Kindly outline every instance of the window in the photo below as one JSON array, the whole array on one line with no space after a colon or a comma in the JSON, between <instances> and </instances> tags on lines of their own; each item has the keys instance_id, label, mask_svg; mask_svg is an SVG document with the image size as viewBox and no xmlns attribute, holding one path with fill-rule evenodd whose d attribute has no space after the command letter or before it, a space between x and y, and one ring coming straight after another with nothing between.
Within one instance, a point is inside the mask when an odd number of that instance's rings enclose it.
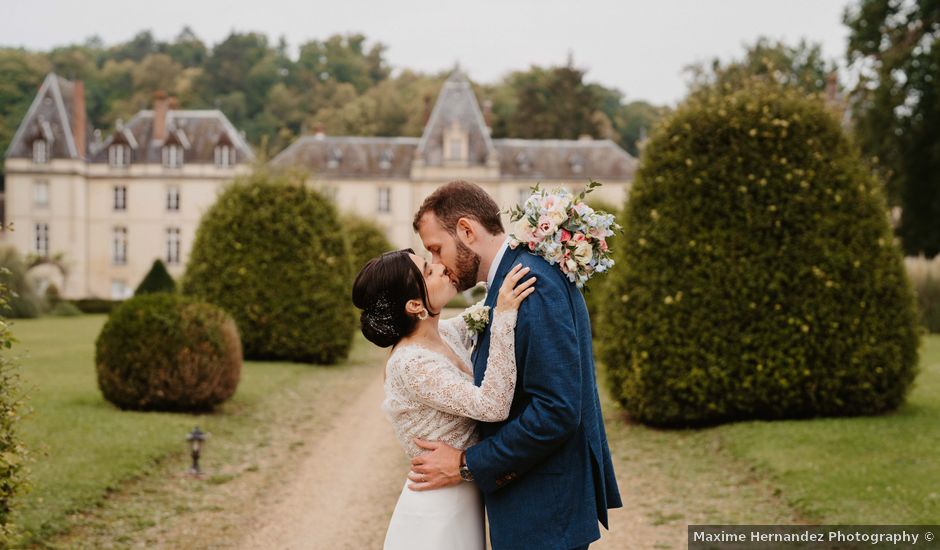
<instances>
[{"instance_id":1,"label":"window","mask_svg":"<svg viewBox=\"0 0 940 550\"><path fill-rule=\"evenodd\" d=\"M391 211L390 196L390 188L386 187L380 187L378 190L378 211L387 213Z\"/></svg>"},{"instance_id":2,"label":"window","mask_svg":"<svg viewBox=\"0 0 940 550\"><path fill-rule=\"evenodd\" d=\"M132 293L125 280L120 280L116 279L112 280L111 291L111 298L114 300L123 300L131 297Z\"/></svg>"},{"instance_id":3,"label":"window","mask_svg":"<svg viewBox=\"0 0 940 550\"><path fill-rule=\"evenodd\" d=\"M328 169L335 169L339 168L343 158L343 152L339 147L335 147L330 150L328 157L327 166Z\"/></svg>"},{"instance_id":4,"label":"window","mask_svg":"<svg viewBox=\"0 0 940 550\"><path fill-rule=\"evenodd\" d=\"M181 230L177 227L171 227L166 229L166 260L168 264L180 264L181 239Z\"/></svg>"},{"instance_id":5,"label":"window","mask_svg":"<svg viewBox=\"0 0 940 550\"><path fill-rule=\"evenodd\" d=\"M33 187L34 193L34 206L38 208L45 208L49 206L49 185L48 181L42 180L36 180Z\"/></svg>"},{"instance_id":6,"label":"window","mask_svg":"<svg viewBox=\"0 0 940 550\"><path fill-rule=\"evenodd\" d=\"M48 162L48 142L44 139L37 139L33 141L33 162L39 164L44 164Z\"/></svg>"},{"instance_id":7,"label":"window","mask_svg":"<svg viewBox=\"0 0 940 550\"><path fill-rule=\"evenodd\" d=\"M463 160L463 140L459 138L452 138L448 140L447 160Z\"/></svg>"},{"instance_id":8,"label":"window","mask_svg":"<svg viewBox=\"0 0 940 550\"><path fill-rule=\"evenodd\" d=\"M45 258L49 256L49 228L47 223L37 223L35 226L35 232L34 251L36 255L42 258Z\"/></svg>"},{"instance_id":9,"label":"window","mask_svg":"<svg viewBox=\"0 0 940 550\"><path fill-rule=\"evenodd\" d=\"M130 147L122 144L117 144L109 146L109 164L113 167L125 167L130 164Z\"/></svg>"},{"instance_id":10,"label":"window","mask_svg":"<svg viewBox=\"0 0 940 550\"><path fill-rule=\"evenodd\" d=\"M117 226L113 228L112 247L112 261L114 265L123 265L127 263L127 251L128 247L127 232L127 228L122 226Z\"/></svg>"},{"instance_id":11,"label":"window","mask_svg":"<svg viewBox=\"0 0 940 550\"><path fill-rule=\"evenodd\" d=\"M116 211L126 211L126 205L127 187L124 185L118 185L113 187L113 209Z\"/></svg>"},{"instance_id":12,"label":"window","mask_svg":"<svg viewBox=\"0 0 940 550\"><path fill-rule=\"evenodd\" d=\"M182 167L183 161L183 150L181 146L176 144L172 144L163 147L163 166L171 168L178 168Z\"/></svg>"},{"instance_id":13,"label":"window","mask_svg":"<svg viewBox=\"0 0 940 550\"><path fill-rule=\"evenodd\" d=\"M166 207L168 211L179 211L180 207L180 190L178 186L171 186L167 188Z\"/></svg>"},{"instance_id":14,"label":"window","mask_svg":"<svg viewBox=\"0 0 940 550\"><path fill-rule=\"evenodd\" d=\"M215 163L217 167L224 168L232 167L235 163L235 151L233 147L229 145L220 145L215 148Z\"/></svg>"}]
</instances>

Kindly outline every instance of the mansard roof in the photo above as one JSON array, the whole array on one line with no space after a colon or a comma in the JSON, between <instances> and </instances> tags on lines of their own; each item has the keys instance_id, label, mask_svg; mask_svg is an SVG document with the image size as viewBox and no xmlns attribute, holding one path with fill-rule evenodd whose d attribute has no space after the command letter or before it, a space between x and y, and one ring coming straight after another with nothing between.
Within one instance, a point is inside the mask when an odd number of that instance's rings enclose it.
<instances>
[{"instance_id":1,"label":"mansard roof","mask_svg":"<svg viewBox=\"0 0 940 550\"><path fill-rule=\"evenodd\" d=\"M32 158L32 142L39 137L45 139L49 145L49 159L75 159L83 157L85 153L76 146L73 125L76 118L73 113L75 84L50 72L41 85L26 115L21 122L6 152L7 158ZM90 143L92 131L90 125L84 124L85 143Z\"/></svg>"},{"instance_id":2,"label":"mansard roof","mask_svg":"<svg viewBox=\"0 0 940 550\"><path fill-rule=\"evenodd\" d=\"M501 178L532 180L580 180L590 178L603 182L604 180L623 181L632 180L639 162L623 149L611 140L595 140L591 139L571 140L501 139L495 139L494 144L499 155Z\"/></svg>"},{"instance_id":3,"label":"mansard roof","mask_svg":"<svg viewBox=\"0 0 940 550\"><path fill-rule=\"evenodd\" d=\"M162 163L162 148L165 143L180 144L185 149L185 163L214 163L214 153L216 145L233 145L238 152L238 162L253 160L254 155L247 143L222 112L217 110L168 110L166 114L167 139L161 140L154 139L154 110L142 110L105 140L93 146L89 161L95 163L108 163L108 146L113 143L118 132L130 133L137 145L134 149L133 163Z\"/></svg>"},{"instance_id":4,"label":"mansard roof","mask_svg":"<svg viewBox=\"0 0 940 550\"><path fill-rule=\"evenodd\" d=\"M319 134L302 137L275 157L270 163L274 166L286 167L297 166L327 177L365 177L410 178L412 160L420 139L409 137L383 137L327 136Z\"/></svg>"},{"instance_id":5,"label":"mansard roof","mask_svg":"<svg viewBox=\"0 0 940 550\"><path fill-rule=\"evenodd\" d=\"M493 158L496 152L477 100L468 79L459 69L455 69L443 85L421 137L416 155L430 166L442 165L444 160L443 139L445 131L455 124L469 136L469 160L471 164L485 164L487 160Z\"/></svg>"}]
</instances>

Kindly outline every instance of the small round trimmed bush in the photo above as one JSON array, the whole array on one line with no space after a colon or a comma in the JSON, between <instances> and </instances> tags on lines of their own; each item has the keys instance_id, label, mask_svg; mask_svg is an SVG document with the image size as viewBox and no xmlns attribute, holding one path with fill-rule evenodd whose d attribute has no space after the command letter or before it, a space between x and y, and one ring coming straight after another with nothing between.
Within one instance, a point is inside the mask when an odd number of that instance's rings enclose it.
<instances>
[{"instance_id":1,"label":"small round trimmed bush","mask_svg":"<svg viewBox=\"0 0 940 550\"><path fill-rule=\"evenodd\" d=\"M356 319L350 297L351 263L345 232L330 201L286 176L271 176L261 171L237 181L224 191L203 217L196 235L182 287L185 294L195 296L222 307L234 317L241 332L246 357L254 359L279 359L310 363L333 364L347 357L356 327Z\"/></svg>"},{"instance_id":2,"label":"small round trimmed bush","mask_svg":"<svg viewBox=\"0 0 940 550\"><path fill-rule=\"evenodd\" d=\"M235 394L240 379L242 364L242 351L237 328L231 317L218 307L174 294L156 293L130 298L112 312L96 341L96 363L99 388L106 399L122 409L174 411L209 411Z\"/></svg>"},{"instance_id":3,"label":"small round trimmed bush","mask_svg":"<svg viewBox=\"0 0 940 550\"><path fill-rule=\"evenodd\" d=\"M915 378L919 335L914 298L903 268L900 250L893 240L881 184L875 180L821 100L757 81L737 91L707 90L692 97L653 133L624 213L625 230L604 306L601 347L613 393L634 419L657 425L695 425L739 419L878 414L898 407Z\"/></svg>"}]
</instances>

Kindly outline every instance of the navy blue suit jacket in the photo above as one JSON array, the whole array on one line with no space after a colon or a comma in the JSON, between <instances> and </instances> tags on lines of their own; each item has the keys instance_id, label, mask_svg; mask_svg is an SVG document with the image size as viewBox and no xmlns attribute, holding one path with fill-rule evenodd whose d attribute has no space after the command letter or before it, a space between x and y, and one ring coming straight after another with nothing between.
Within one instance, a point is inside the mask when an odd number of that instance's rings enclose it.
<instances>
[{"instance_id":1,"label":"navy blue suit jacket","mask_svg":"<svg viewBox=\"0 0 940 550\"><path fill-rule=\"evenodd\" d=\"M609 452L596 383L589 316L582 294L557 267L521 247L505 251L486 299L486 306L495 307L499 287L512 267L520 263L530 268L529 276L537 276L536 289L520 306L515 333L515 352L518 370L516 389L507 421L479 424L481 442L466 451L467 464L484 495L493 550L525 549L568 550L599 539L598 520L607 527L607 509L622 506ZM480 334L473 356L475 383L481 385L489 353L489 327Z\"/></svg>"}]
</instances>

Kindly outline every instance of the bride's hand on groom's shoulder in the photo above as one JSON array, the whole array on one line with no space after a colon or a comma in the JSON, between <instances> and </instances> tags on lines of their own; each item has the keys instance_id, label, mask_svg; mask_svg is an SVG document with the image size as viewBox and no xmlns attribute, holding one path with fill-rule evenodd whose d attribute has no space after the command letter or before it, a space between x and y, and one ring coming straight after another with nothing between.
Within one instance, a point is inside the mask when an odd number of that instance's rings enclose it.
<instances>
[{"instance_id":1,"label":"bride's hand on groom's shoulder","mask_svg":"<svg viewBox=\"0 0 940 550\"><path fill-rule=\"evenodd\" d=\"M535 290L534 285L537 279L534 276L519 284L519 281L530 271L530 267L523 267L522 264L517 264L506 276L500 288L497 301L496 308L497 312L517 310L522 302Z\"/></svg>"}]
</instances>

